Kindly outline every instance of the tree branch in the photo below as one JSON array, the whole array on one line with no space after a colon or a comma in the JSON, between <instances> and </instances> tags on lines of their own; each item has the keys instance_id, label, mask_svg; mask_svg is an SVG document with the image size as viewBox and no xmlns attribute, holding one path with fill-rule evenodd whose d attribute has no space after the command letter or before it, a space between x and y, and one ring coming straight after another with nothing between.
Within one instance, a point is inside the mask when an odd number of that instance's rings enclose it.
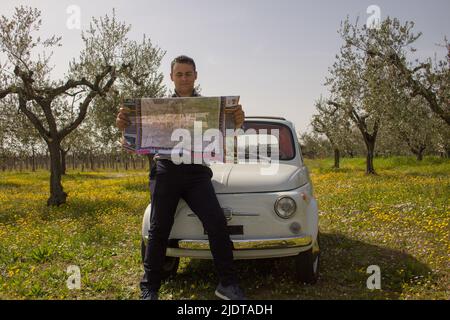
<instances>
[{"instance_id":1,"label":"tree branch","mask_svg":"<svg viewBox=\"0 0 450 320\"><path fill-rule=\"evenodd\" d=\"M96 90L92 90L80 105L79 113L76 119L69 125L63 129L57 135L62 139L75 129L76 129L81 122L85 119L87 113L87 109L90 103L95 96L99 95L103 95L108 92L110 88L113 84L116 79L116 73L115 68L110 66L101 74L96 76L95 82L93 85ZM110 78L103 88L99 88L99 84L104 77L111 72L111 76Z\"/></svg>"},{"instance_id":2,"label":"tree branch","mask_svg":"<svg viewBox=\"0 0 450 320\"><path fill-rule=\"evenodd\" d=\"M5 89L0 89L0 99L1 99L8 95L12 93L18 93L18 91L16 87L14 86L10 86L12 87L9 87Z\"/></svg>"},{"instance_id":3,"label":"tree branch","mask_svg":"<svg viewBox=\"0 0 450 320\"><path fill-rule=\"evenodd\" d=\"M420 95L427 100L431 109L445 121L450 126L450 113L441 108L438 103L436 93L431 90L431 88L426 88L419 80L414 79L412 75L414 72L408 69L401 61L399 57L396 53L392 53L389 57L389 59L398 69L406 78L407 81L413 91L413 95ZM420 66L413 70L423 68Z\"/></svg>"},{"instance_id":4,"label":"tree branch","mask_svg":"<svg viewBox=\"0 0 450 320\"><path fill-rule=\"evenodd\" d=\"M43 139L47 142L50 137L50 132L43 127L40 121L33 112L32 112L27 108L26 103L27 105L27 101L23 96L23 95L19 93L19 108L27 117L38 131Z\"/></svg>"}]
</instances>

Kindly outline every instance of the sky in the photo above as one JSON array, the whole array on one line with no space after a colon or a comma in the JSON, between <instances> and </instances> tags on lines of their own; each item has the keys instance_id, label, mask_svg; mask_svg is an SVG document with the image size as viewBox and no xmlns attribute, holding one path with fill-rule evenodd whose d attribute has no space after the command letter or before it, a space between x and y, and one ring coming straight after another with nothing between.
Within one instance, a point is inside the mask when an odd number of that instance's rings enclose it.
<instances>
[{"instance_id":1,"label":"sky","mask_svg":"<svg viewBox=\"0 0 450 320\"><path fill-rule=\"evenodd\" d=\"M415 45L418 50L415 56L420 59L433 56L444 57L445 51L436 44L443 43L444 36L450 37L450 0L411 1L349 0L334 1L266 0L106 0L91 1L61 0L1 0L0 5L0 14L10 18L15 6L26 5L38 8L42 13L41 36L62 35L62 46L54 52L52 63L55 67L53 77L61 78L67 70L69 61L78 56L82 48L81 31L86 29L92 18L111 14L114 7L119 19L131 25L130 39L141 40L144 33L154 44L166 52L159 70L164 74L166 87L173 89L169 76L171 59L181 54L191 56L196 61L198 74L197 82L202 87L202 96L238 95L247 116L281 116L293 122L298 132L311 131L309 124L315 111L314 103L321 95L328 96L328 89L324 84L329 68L333 63L342 43L337 32L341 22L347 17L354 22L358 16L361 23L366 21L374 14L366 10L371 4L380 7L381 20L388 16L415 22L414 31L424 33ZM74 11L67 11L72 5L79 9L80 28L68 27L66 23L72 21Z\"/></svg>"}]
</instances>

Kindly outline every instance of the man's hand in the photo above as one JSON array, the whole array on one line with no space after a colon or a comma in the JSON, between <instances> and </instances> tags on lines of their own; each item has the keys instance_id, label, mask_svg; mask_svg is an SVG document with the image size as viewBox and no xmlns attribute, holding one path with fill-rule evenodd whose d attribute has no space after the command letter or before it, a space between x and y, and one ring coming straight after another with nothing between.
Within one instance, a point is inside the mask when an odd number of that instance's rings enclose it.
<instances>
[{"instance_id":1,"label":"man's hand","mask_svg":"<svg viewBox=\"0 0 450 320\"><path fill-rule=\"evenodd\" d=\"M245 116L245 114L243 110L241 105L237 105L236 109L234 111L234 115L235 127L237 128L241 128L244 122Z\"/></svg>"},{"instance_id":2,"label":"man's hand","mask_svg":"<svg viewBox=\"0 0 450 320\"><path fill-rule=\"evenodd\" d=\"M131 124L130 119L129 121L128 113L130 113L130 109L127 108L122 106L119 110L119 112L116 119L116 126L122 131Z\"/></svg>"}]
</instances>

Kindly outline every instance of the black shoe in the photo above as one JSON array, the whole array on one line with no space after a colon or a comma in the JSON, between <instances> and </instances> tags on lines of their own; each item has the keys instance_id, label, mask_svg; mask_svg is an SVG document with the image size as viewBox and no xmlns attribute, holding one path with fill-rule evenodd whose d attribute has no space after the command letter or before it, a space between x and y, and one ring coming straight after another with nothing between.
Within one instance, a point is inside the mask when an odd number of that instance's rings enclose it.
<instances>
[{"instance_id":1,"label":"black shoe","mask_svg":"<svg viewBox=\"0 0 450 320\"><path fill-rule=\"evenodd\" d=\"M246 298L243 292L240 287L236 284L234 284L227 286L223 286L220 282L216 289L215 294L215 295L224 300L246 300Z\"/></svg>"},{"instance_id":2,"label":"black shoe","mask_svg":"<svg viewBox=\"0 0 450 320\"><path fill-rule=\"evenodd\" d=\"M143 300L158 300L158 292L152 291L147 289L143 289L142 291L141 298Z\"/></svg>"}]
</instances>

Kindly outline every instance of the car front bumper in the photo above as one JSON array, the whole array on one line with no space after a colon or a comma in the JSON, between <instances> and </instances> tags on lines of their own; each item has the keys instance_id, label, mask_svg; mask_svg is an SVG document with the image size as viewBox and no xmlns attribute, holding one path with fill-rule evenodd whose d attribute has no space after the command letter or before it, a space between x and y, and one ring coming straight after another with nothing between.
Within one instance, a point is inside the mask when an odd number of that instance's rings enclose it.
<instances>
[{"instance_id":1,"label":"car front bumper","mask_svg":"<svg viewBox=\"0 0 450 320\"><path fill-rule=\"evenodd\" d=\"M297 255L298 253L309 249L313 244L313 238L309 235L296 235L298 236L272 239L247 239L243 240L237 239L231 239L233 246L233 254L235 259L249 259L262 258L281 257ZM178 247L168 247L166 253L168 256L179 257L187 257L203 259L211 259L212 257L208 240L191 240L183 239L178 241Z\"/></svg>"}]
</instances>

